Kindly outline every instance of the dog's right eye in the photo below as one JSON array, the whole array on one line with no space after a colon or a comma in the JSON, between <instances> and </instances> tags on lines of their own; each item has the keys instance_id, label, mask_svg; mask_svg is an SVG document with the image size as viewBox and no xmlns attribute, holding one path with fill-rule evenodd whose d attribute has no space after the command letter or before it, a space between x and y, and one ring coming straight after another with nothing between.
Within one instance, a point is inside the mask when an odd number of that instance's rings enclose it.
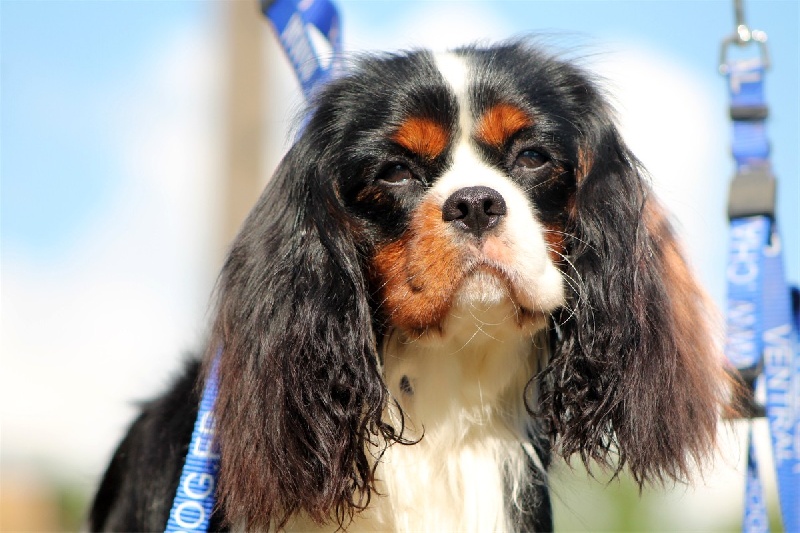
<instances>
[{"instance_id":1,"label":"dog's right eye","mask_svg":"<svg viewBox=\"0 0 800 533\"><path fill-rule=\"evenodd\" d=\"M403 185L414 179L414 176L409 168L402 164L396 163L388 166L380 173L378 179L384 182L394 185Z\"/></svg>"},{"instance_id":2,"label":"dog's right eye","mask_svg":"<svg viewBox=\"0 0 800 533\"><path fill-rule=\"evenodd\" d=\"M542 166L547 163L548 159L546 156L538 151L531 149L527 149L522 151L518 154L514 163L515 167L527 170L534 170Z\"/></svg>"}]
</instances>

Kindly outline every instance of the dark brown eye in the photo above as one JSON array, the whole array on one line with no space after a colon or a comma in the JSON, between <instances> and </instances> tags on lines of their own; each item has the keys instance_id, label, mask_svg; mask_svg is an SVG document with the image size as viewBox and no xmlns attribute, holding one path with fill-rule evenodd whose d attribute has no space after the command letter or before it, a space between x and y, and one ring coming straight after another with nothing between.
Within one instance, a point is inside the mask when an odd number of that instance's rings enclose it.
<instances>
[{"instance_id":1,"label":"dark brown eye","mask_svg":"<svg viewBox=\"0 0 800 533\"><path fill-rule=\"evenodd\" d=\"M409 168L402 164L391 164L379 176L379 180L392 184L404 184L413 179L414 177Z\"/></svg>"},{"instance_id":2,"label":"dark brown eye","mask_svg":"<svg viewBox=\"0 0 800 533\"><path fill-rule=\"evenodd\" d=\"M544 165L549 160L546 156L532 149L526 149L519 153L514 163L515 167L526 169L535 169Z\"/></svg>"}]
</instances>

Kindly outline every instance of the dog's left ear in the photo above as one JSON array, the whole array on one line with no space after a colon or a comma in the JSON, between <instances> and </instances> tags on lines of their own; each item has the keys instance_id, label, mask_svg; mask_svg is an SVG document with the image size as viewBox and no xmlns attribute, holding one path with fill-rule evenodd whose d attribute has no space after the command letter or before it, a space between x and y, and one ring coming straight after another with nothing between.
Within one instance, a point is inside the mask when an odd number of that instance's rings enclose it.
<instances>
[{"instance_id":1,"label":"dog's left ear","mask_svg":"<svg viewBox=\"0 0 800 533\"><path fill-rule=\"evenodd\" d=\"M360 259L358 225L341 204L329 133L313 119L299 140L287 154L236 238L219 280L217 312L212 349L220 348L219 389L215 411L218 443L221 451L219 498L228 519L247 528L281 529L290 517L298 513L319 523L334 521L341 526L368 503L373 490L374 454L395 434L381 419L388 394L381 380L367 288Z\"/></svg>"},{"instance_id":2,"label":"dog's left ear","mask_svg":"<svg viewBox=\"0 0 800 533\"><path fill-rule=\"evenodd\" d=\"M561 335L544 376L542 407L565 458L578 453L584 462L596 461L619 471L626 465L638 483L688 479L694 465L699 463L714 449L717 421L730 392L719 341L715 334L713 311L685 262L668 219L653 196L641 166L625 145L606 114L589 125L575 174L576 190L565 232L568 257L574 270L566 274L577 279L561 318Z\"/></svg>"}]
</instances>

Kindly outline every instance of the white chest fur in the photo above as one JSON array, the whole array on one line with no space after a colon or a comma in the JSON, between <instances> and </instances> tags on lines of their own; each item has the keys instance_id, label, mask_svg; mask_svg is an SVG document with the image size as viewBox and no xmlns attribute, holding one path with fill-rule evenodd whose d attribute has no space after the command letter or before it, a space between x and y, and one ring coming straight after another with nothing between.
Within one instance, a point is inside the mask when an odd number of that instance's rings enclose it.
<instances>
[{"instance_id":1,"label":"white chest fur","mask_svg":"<svg viewBox=\"0 0 800 533\"><path fill-rule=\"evenodd\" d=\"M365 516L364 527L405 531L507 531L514 528L508 522L509 506L513 505L522 484L529 483L526 454L539 463L531 446L525 443L527 415L524 404L525 387L537 365L538 352L532 327L519 327L514 308L507 304L478 305L474 303L454 308L444 325L444 335L427 334L417 338L407 338L397 334L390 336L383 347L385 380L405 415L401 423L398 409L391 407L388 414L396 428L404 424L404 437L419 441L412 445L392 445L381 459L377 474L381 496L376 497Z\"/></svg>"}]
</instances>

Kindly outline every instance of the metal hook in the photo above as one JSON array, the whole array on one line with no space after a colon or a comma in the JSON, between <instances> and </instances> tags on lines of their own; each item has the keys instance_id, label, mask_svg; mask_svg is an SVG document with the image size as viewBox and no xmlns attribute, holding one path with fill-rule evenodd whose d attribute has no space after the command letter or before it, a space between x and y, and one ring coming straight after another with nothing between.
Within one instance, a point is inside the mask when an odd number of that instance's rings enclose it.
<instances>
[{"instance_id":1,"label":"metal hook","mask_svg":"<svg viewBox=\"0 0 800 533\"><path fill-rule=\"evenodd\" d=\"M743 0L734 0L734 12L736 27L734 33L723 39L720 54L719 70L722 75L727 74L730 68L727 61L727 50L730 45L735 45L741 47L745 46L754 41L757 43L760 50L762 64L765 69L769 68L770 64L767 46L767 34L760 30L751 30L745 21Z\"/></svg>"}]
</instances>

